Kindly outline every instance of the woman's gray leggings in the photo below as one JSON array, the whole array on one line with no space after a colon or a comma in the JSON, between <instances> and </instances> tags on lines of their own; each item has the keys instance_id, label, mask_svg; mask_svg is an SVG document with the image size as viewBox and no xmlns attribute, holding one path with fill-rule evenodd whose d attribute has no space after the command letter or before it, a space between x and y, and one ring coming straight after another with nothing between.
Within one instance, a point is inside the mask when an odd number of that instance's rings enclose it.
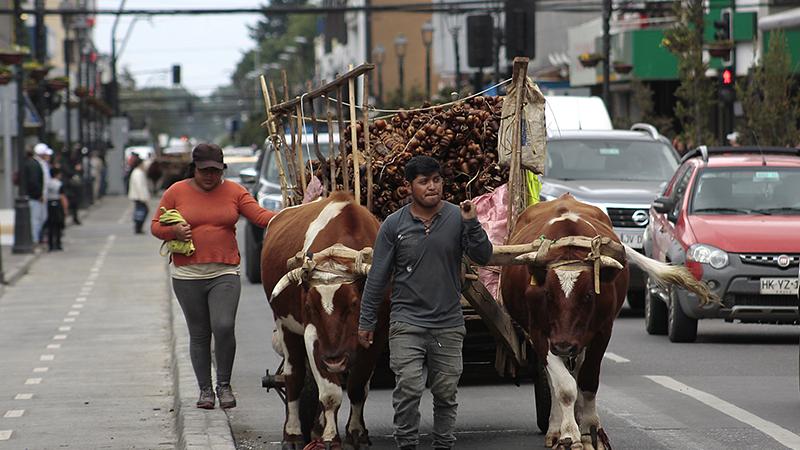
<instances>
[{"instance_id":1,"label":"woman's gray leggings","mask_svg":"<svg viewBox=\"0 0 800 450\"><path fill-rule=\"evenodd\" d=\"M212 333L214 337L217 374L217 384L225 384L230 382L236 347L234 328L241 288L240 276L235 275L223 275L212 279L192 280L173 279L173 287L187 323L190 336L190 357L200 389L211 386L211 359L210 344Z\"/></svg>"}]
</instances>

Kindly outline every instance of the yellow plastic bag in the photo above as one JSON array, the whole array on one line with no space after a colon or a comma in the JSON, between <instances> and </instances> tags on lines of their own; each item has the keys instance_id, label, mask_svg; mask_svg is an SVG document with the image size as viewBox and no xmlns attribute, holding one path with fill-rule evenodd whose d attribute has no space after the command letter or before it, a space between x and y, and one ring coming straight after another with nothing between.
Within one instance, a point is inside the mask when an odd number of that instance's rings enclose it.
<instances>
[{"instance_id":1,"label":"yellow plastic bag","mask_svg":"<svg viewBox=\"0 0 800 450\"><path fill-rule=\"evenodd\" d=\"M196 250L192 240L187 241L173 240L164 241L159 252L163 257L174 253L191 256ZM168 210L163 207L160 208L161 214L159 218L159 222L164 225L173 225L183 223L187 223L180 213L175 209Z\"/></svg>"}]
</instances>

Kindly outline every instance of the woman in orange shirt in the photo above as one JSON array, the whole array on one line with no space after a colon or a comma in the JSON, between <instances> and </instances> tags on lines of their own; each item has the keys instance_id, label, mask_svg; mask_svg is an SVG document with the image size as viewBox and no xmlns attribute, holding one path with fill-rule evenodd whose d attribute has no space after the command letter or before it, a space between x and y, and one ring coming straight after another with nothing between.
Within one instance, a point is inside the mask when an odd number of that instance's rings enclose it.
<instances>
[{"instance_id":1,"label":"woman in orange shirt","mask_svg":"<svg viewBox=\"0 0 800 450\"><path fill-rule=\"evenodd\" d=\"M241 185L223 179L224 162L221 147L203 143L192 150L191 177L173 184L163 195L159 207L178 210L187 223L163 226L158 220L159 214L155 214L151 226L152 234L162 240L193 240L196 250L191 256L176 253L172 255L171 273L173 288L185 316L190 336L190 356L200 390L197 408L214 409L215 398L212 386L210 340L214 335L217 372L216 394L222 408L236 407L236 402L230 383L236 345L234 331L234 325L241 288L238 246L235 235L236 224L241 214L260 227L266 227L275 213L260 207L253 197Z\"/></svg>"}]
</instances>

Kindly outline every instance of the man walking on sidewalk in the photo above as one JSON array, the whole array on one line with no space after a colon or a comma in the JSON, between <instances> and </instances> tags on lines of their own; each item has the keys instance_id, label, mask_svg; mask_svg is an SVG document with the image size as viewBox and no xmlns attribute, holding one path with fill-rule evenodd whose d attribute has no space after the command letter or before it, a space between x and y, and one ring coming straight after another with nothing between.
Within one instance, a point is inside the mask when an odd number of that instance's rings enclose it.
<instances>
[{"instance_id":1,"label":"man walking on sidewalk","mask_svg":"<svg viewBox=\"0 0 800 450\"><path fill-rule=\"evenodd\" d=\"M393 392L394 422L394 436L398 447L405 450L416 449L419 442L419 403L426 381L423 375L423 365L427 364L429 385L434 398L433 445L435 449L451 449L455 442L454 430L457 412L456 394L458 382L463 369L462 348L466 332L460 300L462 258L465 253L478 264L486 264L492 253L492 245L477 219L476 209L470 201L461 202L461 208L442 200L443 182L438 161L426 156L418 156L411 159L405 167L405 177L411 192L412 202L389 216L381 226L373 253L373 262L363 293L358 338L365 348L372 344L377 312L386 284L392 281L390 328L390 366L396 377L396 386Z\"/></svg>"}]
</instances>

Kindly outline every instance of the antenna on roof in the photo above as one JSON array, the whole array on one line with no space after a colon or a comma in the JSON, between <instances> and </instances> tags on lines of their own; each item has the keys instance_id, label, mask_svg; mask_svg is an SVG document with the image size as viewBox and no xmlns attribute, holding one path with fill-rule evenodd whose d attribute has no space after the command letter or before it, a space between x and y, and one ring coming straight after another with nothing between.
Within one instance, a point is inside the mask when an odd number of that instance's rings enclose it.
<instances>
[{"instance_id":1,"label":"antenna on roof","mask_svg":"<svg viewBox=\"0 0 800 450\"><path fill-rule=\"evenodd\" d=\"M754 130L751 129L750 131L753 136L756 143L756 146L758 149L762 158L762 166L767 166L767 164L763 150L760 144L757 136Z\"/></svg>"}]
</instances>

